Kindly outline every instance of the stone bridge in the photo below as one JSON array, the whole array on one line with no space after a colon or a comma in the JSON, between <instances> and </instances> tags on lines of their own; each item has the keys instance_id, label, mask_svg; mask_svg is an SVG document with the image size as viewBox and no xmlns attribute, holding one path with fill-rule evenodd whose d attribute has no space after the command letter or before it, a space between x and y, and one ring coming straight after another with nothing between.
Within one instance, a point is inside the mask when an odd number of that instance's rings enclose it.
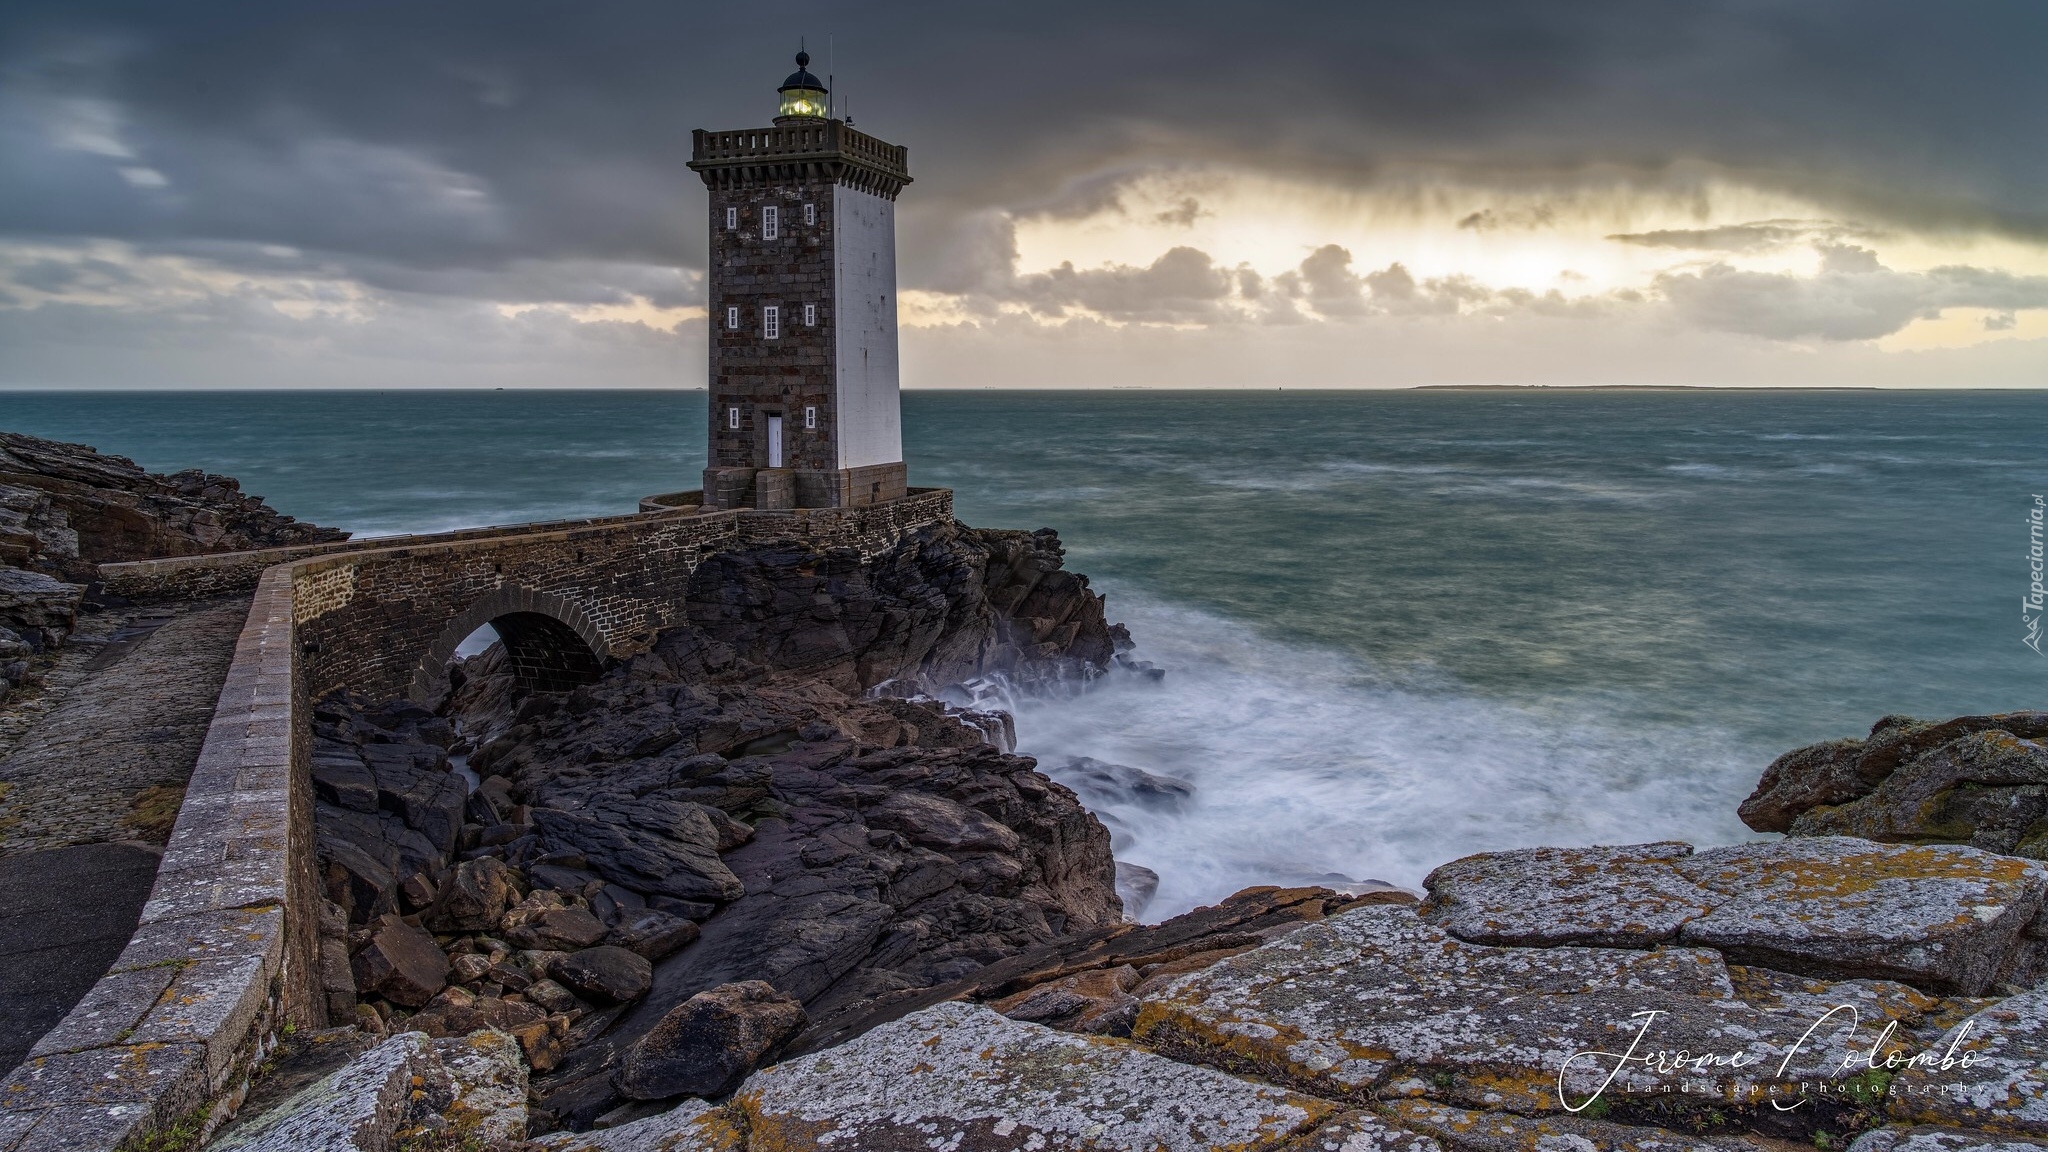
<instances>
[{"instance_id":1,"label":"stone bridge","mask_svg":"<svg viewBox=\"0 0 2048 1152\"><path fill-rule=\"evenodd\" d=\"M931 488L885 504L841 509L703 511L693 503L659 504L637 515L305 548L105 566L106 591L142 601L253 586L259 573L278 562L291 562L294 621L307 693L313 700L343 687L379 699L403 696L430 703L446 689L446 665L462 641L485 623L496 629L520 678L529 687L557 689L596 679L604 662L647 650L661 630L679 624L688 580L706 557L757 543L790 539L872 555L888 548L910 530L951 519L951 491Z\"/></svg>"},{"instance_id":2,"label":"stone bridge","mask_svg":"<svg viewBox=\"0 0 2048 1152\"><path fill-rule=\"evenodd\" d=\"M320 970L335 961L320 934L310 771L312 702L335 689L427 699L445 690L445 661L477 626L493 624L528 682L549 687L590 679L606 660L645 651L660 630L681 621L689 577L708 557L757 544L789 540L877 555L920 527L951 520L951 491L925 488L891 503L843 509L701 512L692 493L650 499L638 515L102 566L105 592L142 601L249 593L252 604L147 904L129 944L103 977L0 1083L0 1152L50 1148L102 1150L193 1143L234 1113L281 1031L328 1024Z\"/></svg>"}]
</instances>

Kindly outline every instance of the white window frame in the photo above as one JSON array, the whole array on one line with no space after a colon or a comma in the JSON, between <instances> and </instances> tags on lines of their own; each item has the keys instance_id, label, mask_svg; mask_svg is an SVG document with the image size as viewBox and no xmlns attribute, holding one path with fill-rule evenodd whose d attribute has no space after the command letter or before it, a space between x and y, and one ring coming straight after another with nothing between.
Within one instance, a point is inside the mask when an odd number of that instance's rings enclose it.
<instances>
[{"instance_id":1,"label":"white window frame","mask_svg":"<svg viewBox=\"0 0 2048 1152\"><path fill-rule=\"evenodd\" d=\"M764 339L773 340L780 338L780 307L771 305L762 307L762 333Z\"/></svg>"},{"instance_id":2,"label":"white window frame","mask_svg":"<svg viewBox=\"0 0 2048 1152\"><path fill-rule=\"evenodd\" d=\"M807 202L804 206L804 221L807 226L814 226L817 221L816 211L817 205L813 202Z\"/></svg>"},{"instance_id":3,"label":"white window frame","mask_svg":"<svg viewBox=\"0 0 2048 1152\"><path fill-rule=\"evenodd\" d=\"M740 310L738 306L728 306L726 312L726 327L730 330L736 330L740 328Z\"/></svg>"},{"instance_id":4,"label":"white window frame","mask_svg":"<svg viewBox=\"0 0 2048 1152\"><path fill-rule=\"evenodd\" d=\"M738 430L740 427L740 408L736 406L728 407L728 428L732 430Z\"/></svg>"},{"instance_id":5,"label":"white window frame","mask_svg":"<svg viewBox=\"0 0 2048 1152\"><path fill-rule=\"evenodd\" d=\"M725 211L726 227L729 231L738 229L738 211L737 207L728 206Z\"/></svg>"},{"instance_id":6,"label":"white window frame","mask_svg":"<svg viewBox=\"0 0 2048 1152\"><path fill-rule=\"evenodd\" d=\"M779 207L772 205L764 205L761 210L762 228L762 240L775 240L779 238Z\"/></svg>"},{"instance_id":7,"label":"white window frame","mask_svg":"<svg viewBox=\"0 0 2048 1152\"><path fill-rule=\"evenodd\" d=\"M815 326L817 322L815 303L806 303L803 307L803 316L805 326Z\"/></svg>"},{"instance_id":8,"label":"white window frame","mask_svg":"<svg viewBox=\"0 0 2048 1152\"><path fill-rule=\"evenodd\" d=\"M806 430L815 430L817 426L817 408L814 406L806 406L804 409L804 426Z\"/></svg>"}]
</instances>

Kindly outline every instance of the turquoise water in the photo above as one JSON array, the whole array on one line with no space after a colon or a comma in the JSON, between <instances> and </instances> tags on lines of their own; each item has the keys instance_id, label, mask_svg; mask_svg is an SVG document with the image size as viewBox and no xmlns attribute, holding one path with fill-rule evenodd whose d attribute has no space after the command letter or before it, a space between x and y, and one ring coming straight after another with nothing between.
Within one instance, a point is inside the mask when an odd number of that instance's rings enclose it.
<instances>
[{"instance_id":1,"label":"turquoise water","mask_svg":"<svg viewBox=\"0 0 2048 1152\"><path fill-rule=\"evenodd\" d=\"M1772 755L1803 742L1857 732L1888 711L1930 715L2048 706L2048 661L2020 645L2030 493L2048 492L2048 393L1184 393L912 392L903 400L912 482L955 487L961 518L982 525L1054 526L1149 657L1172 670L1162 687L1121 682L1077 700L1019 705L1020 743L1056 771L1063 756L1090 755L1189 778L1197 801L1180 814L1106 804L1123 857L1162 873L1154 917L1215 899L1244 884L1337 874L1414 885L1435 863L1486 847L1678 837L1713 843L1746 835L1731 811ZM702 458L702 393L582 392L0 395L0 427L89 442L163 471L195 466L236 475L283 511L377 534L621 511L643 493L694 487Z\"/></svg>"}]
</instances>

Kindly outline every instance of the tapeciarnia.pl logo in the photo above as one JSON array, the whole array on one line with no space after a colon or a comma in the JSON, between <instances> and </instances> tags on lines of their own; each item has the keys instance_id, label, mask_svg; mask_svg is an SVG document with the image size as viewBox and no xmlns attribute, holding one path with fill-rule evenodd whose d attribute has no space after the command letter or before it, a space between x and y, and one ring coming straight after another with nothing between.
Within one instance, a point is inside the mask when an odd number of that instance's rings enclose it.
<instances>
[{"instance_id":1,"label":"tapeciarnia.pl logo","mask_svg":"<svg viewBox=\"0 0 2048 1152\"><path fill-rule=\"evenodd\" d=\"M2048 597L2048 589L2044 589L2044 495L2034 493L2028 519L2030 536L2029 560L2031 579L2028 592L2023 601L2022 621L2024 630L2022 643L2039 654L2044 654L2041 647L2044 606L2044 597Z\"/></svg>"}]
</instances>

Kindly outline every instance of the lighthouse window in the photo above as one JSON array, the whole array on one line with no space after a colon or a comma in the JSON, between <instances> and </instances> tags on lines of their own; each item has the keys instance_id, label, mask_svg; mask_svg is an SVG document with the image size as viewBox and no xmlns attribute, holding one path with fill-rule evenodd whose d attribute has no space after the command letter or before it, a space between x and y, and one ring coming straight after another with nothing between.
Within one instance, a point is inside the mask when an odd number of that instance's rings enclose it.
<instances>
[{"instance_id":1,"label":"lighthouse window","mask_svg":"<svg viewBox=\"0 0 2048 1152\"><path fill-rule=\"evenodd\" d=\"M729 306L726 311L726 328L736 331L740 326L740 309L736 306Z\"/></svg>"},{"instance_id":2,"label":"lighthouse window","mask_svg":"<svg viewBox=\"0 0 2048 1152\"><path fill-rule=\"evenodd\" d=\"M816 203L806 203L804 206L804 221L807 226L816 224Z\"/></svg>"},{"instance_id":3,"label":"lighthouse window","mask_svg":"<svg viewBox=\"0 0 2048 1152\"><path fill-rule=\"evenodd\" d=\"M780 334L779 307L775 306L765 306L763 310L763 335L765 339L778 339Z\"/></svg>"},{"instance_id":4,"label":"lighthouse window","mask_svg":"<svg viewBox=\"0 0 2048 1152\"><path fill-rule=\"evenodd\" d=\"M726 226L729 231L738 228L738 209L735 207L727 207L725 211Z\"/></svg>"},{"instance_id":5,"label":"lighthouse window","mask_svg":"<svg viewBox=\"0 0 2048 1152\"><path fill-rule=\"evenodd\" d=\"M814 406L806 406L804 409L804 427L808 430L815 430L817 423L817 408Z\"/></svg>"},{"instance_id":6,"label":"lighthouse window","mask_svg":"<svg viewBox=\"0 0 2048 1152\"><path fill-rule=\"evenodd\" d=\"M736 406L728 408L728 425L729 429L736 430L740 428L740 409Z\"/></svg>"},{"instance_id":7,"label":"lighthouse window","mask_svg":"<svg viewBox=\"0 0 2048 1152\"><path fill-rule=\"evenodd\" d=\"M776 240L779 236L779 209L774 206L764 206L762 210L762 239L767 240Z\"/></svg>"},{"instance_id":8,"label":"lighthouse window","mask_svg":"<svg viewBox=\"0 0 2048 1152\"><path fill-rule=\"evenodd\" d=\"M803 312L804 322L805 326L813 326L817 323L816 312L816 305L813 303L805 303Z\"/></svg>"}]
</instances>

